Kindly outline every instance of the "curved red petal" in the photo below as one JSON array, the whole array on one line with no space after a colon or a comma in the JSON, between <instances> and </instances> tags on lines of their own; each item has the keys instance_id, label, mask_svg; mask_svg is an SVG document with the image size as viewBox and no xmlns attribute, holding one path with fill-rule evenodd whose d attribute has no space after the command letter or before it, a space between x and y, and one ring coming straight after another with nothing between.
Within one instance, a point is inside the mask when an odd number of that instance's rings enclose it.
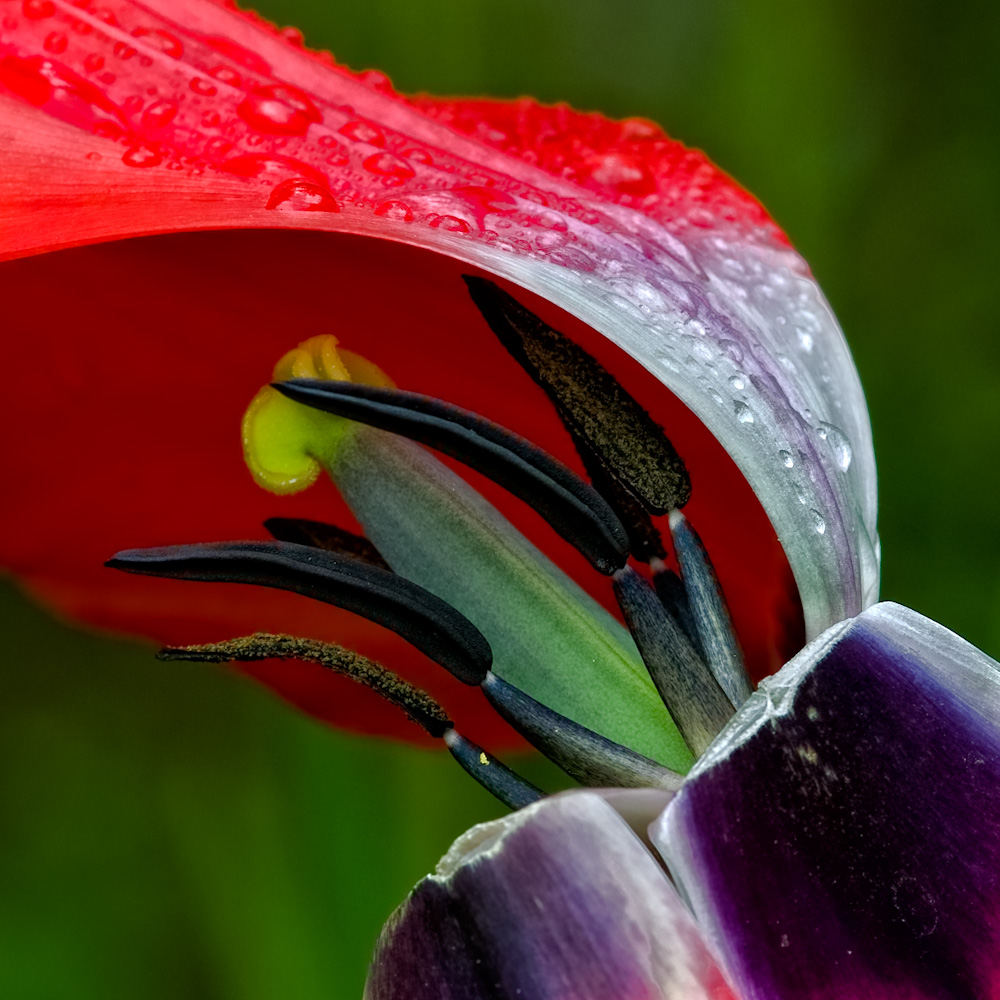
<instances>
[{"instance_id":1,"label":"curved red petal","mask_svg":"<svg viewBox=\"0 0 1000 1000\"><path fill-rule=\"evenodd\" d=\"M707 161L645 122L619 122L536 104L399 98L380 74L351 74L322 55L307 52L255 17L203 0L158 4L8 3L0 41L0 258L30 257L5 264L0 277L12 337L7 367L19 377L1 405L6 426L23 429L6 443L6 468L16 470L18 488L4 494L0 557L40 595L80 619L166 641L199 641L255 629L295 631L350 644L434 689L459 719L480 714L476 692L460 691L398 640L346 616L285 595L117 578L100 564L117 547L260 535L263 518L276 515L348 520L330 487L279 500L257 491L241 466L238 417L277 357L296 341L329 329L390 371L399 384L471 406L571 459L566 437L544 403L484 328L458 277L473 261L525 285L531 262L582 273L644 244L616 215L623 210L669 221L672 231L725 223L759 246L782 247L784 238L755 201ZM650 374L576 318L516 288L525 303L600 356L667 424L696 481L691 513L712 549L756 676L772 671L802 640L801 610L782 548L742 475L705 427ZM270 666L259 672L315 715L376 732L400 731L400 724L361 693L310 668ZM580 559L520 510L505 503L513 519L595 590ZM238 228L268 232L217 233L104 243L125 236ZM500 723L488 722L476 738L510 741Z\"/></svg>"}]
</instances>

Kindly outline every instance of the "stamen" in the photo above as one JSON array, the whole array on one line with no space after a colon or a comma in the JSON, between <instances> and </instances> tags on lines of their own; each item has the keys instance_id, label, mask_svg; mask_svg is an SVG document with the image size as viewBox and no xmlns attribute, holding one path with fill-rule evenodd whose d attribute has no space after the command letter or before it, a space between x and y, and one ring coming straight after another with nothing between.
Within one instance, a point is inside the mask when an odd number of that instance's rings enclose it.
<instances>
[{"instance_id":1,"label":"stamen","mask_svg":"<svg viewBox=\"0 0 1000 1000\"><path fill-rule=\"evenodd\" d=\"M701 645L709 667L734 707L739 708L753 691L726 603L713 567L701 539L681 512L675 509L670 513L669 522L682 579Z\"/></svg>"},{"instance_id":2,"label":"stamen","mask_svg":"<svg viewBox=\"0 0 1000 1000\"><path fill-rule=\"evenodd\" d=\"M124 571L162 577L211 582L239 582L292 591L346 609L393 630L468 685L481 684L493 660L489 644L475 626L446 602L406 579L354 558L292 543L243 541L128 550L117 553L105 565Z\"/></svg>"},{"instance_id":3,"label":"stamen","mask_svg":"<svg viewBox=\"0 0 1000 1000\"><path fill-rule=\"evenodd\" d=\"M605 472L637 500L648 514L661 514L685 504L690 496L690 482L685 465L660 426L595 358L535 315L487 279L465 275L471 296L501 343L551 399L586 462L596 458Z\"/></svg>"},{"instance_id":4,"label":"stamen","mask_svg":"<svg viewBox=\"0 0 1000 1000\"><path fill-rule=\"evenodd\" d=\"M450 752L467 773L499 800L514 811L545 797L545 793L532 784L452 728L444 734L444 740Z\"/></svg>"},{"instance_id":5,"label":"stamen","mask_svg":"<svg viewBox=\"0 0 1000 1000\"><path fill-rule=\"evenodd\" d=\"M351 678L402 710L432 737L442 738L455 759L474 779L508 807L515 810L545 797L542 791L456 731L445 710L427 693L375 662L338 645L286 635L258 633L221 642L161 649L157 656L160 660L222 663L235 661L248 662L266 659L295 659L315 663Z\"/></svg>"},{"instance_id":6,"label":"stamen","mask_svg":"<svg viewBox=\"0 0 1000 1000\"><path fill-rule=\"evenodd\" d=\"M667 708L691 750L700 757L732 716L734 709L716 679L691 645L681 628L664 607L652 586L633 568L627 567L614 574L615 594L647 668Z\"/></svg>"},{"instance_id":7,"label":"stamen","mask_svg":"<svg viewBox=\"0 0 1000 1000\"><path fill-rule=\"evenodd\" d=\"M650 562L654 587L661 602L668 613L684 631L685 635L699 656L705 661L705 656L697 630L683 582L678 574L665 565L662 559L655 559Z\"/></svg>"},{"instance_id":8,"label":"stamen","mask_svg":"<svg viewBox=\"0 0 1000 1000\"><path fill-rule=\"evenodd\" d=\"M654 787L677 791L683 780L682 776L643 756L594 732L547 707L490 671L482 684L482 690L497 712L534 746L564 771L582 784L593 787Z\"/></svg>"},{"instance_id":9,"label":"stamen","mask_svg":"<svg viewBox=\"0 0 1000 1000\"><path fill-rule=\"evenodd\" d=\"M314 408L405 436L451 456L483 474L532 506L561 536L576 546L599 571L609 574L625 563L628 553L628 537L623 526L604 498L578 475L527 440L477 414L429 396L388 388L341 381L294 380L272 385L284 396Z\"/></svg>"},{"instance_id":10,"label":"stamen","mask_svg":"<svg viewBox=\"0 0 1000 1000\"><path fill-rule=\"evenodd\" d=\"M337 526L317 521L294 518L276 518L268 518L263 523L264 528L277 540L310 546L354 557L391 572L390 568L370 540L363 536L355 534Z\"/></svg>"},{"instance_id":11,"label":"stamen","mask_svg":"<svg viewBox=\"0 0 1000 1000\"><path fill-rule=\"evenodd\" d=\"M294 659L315 663L346 676L377 693L380 697L401 709L430 735L436 738L444 738L453 725L444 709L428 694L374 661L341 646L310 639L272 633L258 633L220 642L178 647L167 647L157 652L157 658L166 661L186 661L220 663L257 661L267 659Z\"/></svg>"}]
</instances>

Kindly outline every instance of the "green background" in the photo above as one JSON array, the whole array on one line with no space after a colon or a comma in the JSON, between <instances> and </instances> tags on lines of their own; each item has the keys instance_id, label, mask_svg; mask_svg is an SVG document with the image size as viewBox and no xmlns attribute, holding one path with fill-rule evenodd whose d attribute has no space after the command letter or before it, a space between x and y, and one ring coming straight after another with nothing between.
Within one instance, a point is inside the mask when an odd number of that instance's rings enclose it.
<instances>
[{"instance_id":1,"label":"green background","mask_svg":"<svg viewBox=\"0 0 1000 1000\"><path fill-rule=\"evenodd\" d=\"M813 266L848 334L869 398L880 468L885 594L936 618L994 654L1000 654L1000 345L996 270L998 219L998 6L844 0L617 0L369 0L320 4L305 0L267 0L257 8L281 24L298 24L312 46L329 48L353 68L380 67L404 90L537 97L617 115L647 115L710 155L763 199ZM383 919L462 828L501 811L444 756L332 733L292 713L250 685L194 665L157 669L145 649L98 639L55 624L8 586L1 591L4 648L0 700L0 994L11 1000L206 998L313 1000L359 996L371 944Z\"/></svg>"}]
</instances>

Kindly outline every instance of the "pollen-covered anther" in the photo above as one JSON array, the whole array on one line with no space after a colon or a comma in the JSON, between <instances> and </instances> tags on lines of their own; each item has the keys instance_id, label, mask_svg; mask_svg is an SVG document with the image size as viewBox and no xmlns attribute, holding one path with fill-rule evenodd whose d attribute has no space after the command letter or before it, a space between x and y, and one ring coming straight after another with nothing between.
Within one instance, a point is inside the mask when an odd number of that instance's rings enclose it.
<instances>
[{"instance_id":1,"label":"pollen-covered anther","mask_svg":"<svg viewBox=\"0 0 1000 1000\"><path fill-rule=\"evenodd\" d=\"M521 808L544 797L544 793L483 749L457 732L446 711L432 696L376 662L341 646L312 639L274 633L256 633L220 642L163 648L157 655L160 660L221 663L257 661L267 659L293 659L317 664L349 678L373 691L386 701L396 706L432 737L442 739L457 762L488 791L511 809Z\"/></svg>"},{"instance_id":2,"label":"pollen-covered anther","mask_svg":"<svg viewBox=\"0 0 1000 1000\"><path fill-rule=\"evenodd\" d=\"M267 659L292 659L316 663L337 673L343 674L374 691L384 699L400 708L431 736L441 739L453 725L444 709L428 694L374 661L339 645L289 635L266 633L254 634L214 643L164 648L157 655L158 659L169 661L177 660L216 663L257 661Z\"/></svg>"},{"instance_id":3,"label":"pollen-covered anther","mask_svg":"<svg viewBox=\"0 0 1000 1000\"><path fill-rule=\"evenodd\" d=\"M296 404L265 384L255 396L245 412L242 423L242 439L246 464L258 485L277 494L295 493L308 487L317 479L322 465L335 451L344 434L349 433L349 421ZM307 339L281 357L274 368L272 378L275 382L298 378L364 382L388 387L392 383L379 368L361 356L339 348L336 336L325 334Z\"/></svg>"}]
</instances>

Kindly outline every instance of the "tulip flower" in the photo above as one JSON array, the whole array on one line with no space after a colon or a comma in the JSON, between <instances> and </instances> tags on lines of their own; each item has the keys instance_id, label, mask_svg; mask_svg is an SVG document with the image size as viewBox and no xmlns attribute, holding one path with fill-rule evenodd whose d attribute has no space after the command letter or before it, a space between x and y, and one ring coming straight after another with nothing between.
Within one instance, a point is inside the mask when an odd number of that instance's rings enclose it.
<instances>
[{"instance_id":1,"label":"tulip flower","mask_svg":"<svg viewBox=\"0 0 1000 1000\"><path fill-rule=\"evenodd\" d=\"M518 813L464 837L388 926L369 983L370 996L832 996L995 997L996 666L932 623L876 600L878 579L874 458L862 392L843 338L807 267L759 205L714 166L644 121L615 122L536 104L401 98L379 74L353 75L252 16L205 0L100 6L24 0L0 35L0 186L6 215L0 245L13 321L25 331L14 367L29 372L36 343L47 344L47 388L4 399L19 489L7 492L0 556L44 600L82 620L193 646L187 656L237 660L317 717L395 733L389 706L400 707ZM451 715L485 744L511 740L474 691L585 785L635 785L637 792L584 792L548 799L455 729ZM408 435L467 462L460 439L476 438L472 465L543 513L556 533L486 483L461 487L449 467L383 428L399 408ZM277 360L277 387L257 396L244 423L244 447L255 479L282 494L310 484L322 464L337 481L282 499L255 490L232 452L233 423ZM330 378L356 386L378 430L349 425L331 401ZM113 564L179 580L135 581L100 568L110 551L137 546ZM67 427L87 446L43 456L36 442L65 439ZM610 599L606 572L637 644L603 606ZM226 585L235 579L295 591L298 597ZM278 516L277 543L261 540L261 521ZM303 593L338 605L320 616ZM659 598L635 560L652 566ZM791 661L748 699L751 685ZM353 689L324 666L368 685Z\"/></svg>"}]
</instances>

